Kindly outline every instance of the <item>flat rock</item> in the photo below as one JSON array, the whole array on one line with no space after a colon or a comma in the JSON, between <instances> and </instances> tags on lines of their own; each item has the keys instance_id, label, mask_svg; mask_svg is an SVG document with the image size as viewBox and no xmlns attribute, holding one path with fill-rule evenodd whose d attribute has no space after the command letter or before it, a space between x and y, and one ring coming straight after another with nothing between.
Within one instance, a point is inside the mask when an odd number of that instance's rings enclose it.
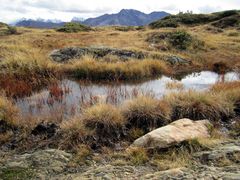
<instances>
[{"instance_id":1,"label":"flat rock","mask_svg":"<svg viewBox=\"0 0 240 180\"><path fill-rule=\"evenodd\" d=\"M63 151L54 149L49 149L47 150L39 150L35 152L31 153L27 153L20 155L17 154L10 157L4 160L4 163L2 167L0 167L0 174L6 170L7 171L13 171L13 172L21 170L27 171L25 170L30 170L35 173L35 177L41 176L39 177L44 177L48 175L54 175L64 172L67 166L67 163L71 160L72 156L72 155Z\"/></svg>"},{"instance_id":2,"label":"flat rock","mask_svg":"<svg viewBox=\"0 0 240 180\"><path fill-rule=\"evenodd\" d=\"M184 141L193 139L198 138L206 138L210 137L209 130L209 126L211 126L211 123L207 120L193 121L189 119L180 119L166 126L162 127L150 132L134 141L134 142L131 146L137 147L152 148L165 148L173 146L178 144Z\"/></svg>"},{"instance_id":3,"label":"flat rock","mask_svg":"<svg viewBox=\"0 0 240 180\"><path fill-rule=\"evenodd\" d=\"M54 61L59 62L66 62L72 59L76 59L80 58L85 55L91 55L96 58L101 58L107 55L112 55L117 56L121 59L125 60L130 58L143 59L145 56L145 54L141 52L137 52L128 50L116 49L117 48L99 47L68 47L66 48L60 49L58 50L54 50L50 55L50 56Z\"/></svg>"},{"instance_id":4,"label":"flat rock","mask_svg":"<svg viewBox=\"0 0 240 180\"><path fill-rule=\"evenodd\" d=\"M231 142L233 143L222 144L208 151L202 151L195 154L194 157L198 160L203 164L219 166L221 166L224 164L232 164L237 163L235 164L240 164L240 142Z\"/></svg>"}]
</instances>

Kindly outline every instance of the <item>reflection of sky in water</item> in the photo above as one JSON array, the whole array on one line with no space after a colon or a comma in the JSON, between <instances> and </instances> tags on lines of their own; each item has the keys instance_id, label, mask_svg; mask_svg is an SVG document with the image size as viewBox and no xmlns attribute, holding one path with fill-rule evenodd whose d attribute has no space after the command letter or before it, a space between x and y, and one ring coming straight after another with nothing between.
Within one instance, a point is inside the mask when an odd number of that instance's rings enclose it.
<instances>
[{"instance_id":1,"label":"reflection of sky in water","mask_svg":"<svg viewBox=\"0 0 240 180\"><path fill-rule=\"evenodd\" d=\"M132 92L135 88L144 93L149 92L153 93L157 98L167 93L172 92L177 90L172 90L166 89L166 84L170 82L176 82L184 84L184 89L206 90L210 86L224 79L224 81L231 81L238 80L238 75L235 73L228 73L223 76L221 76L213 72L204 71L199 73L194 73L185 77L181 80L175 80L165 76L155 80L151 80L143 83L137 84L89 84L78 83L77 81L67 80L63 80L61 83L61 87L65 86L71 89L70 94L65 94L61 102L54 102L54 105L50 107L47 103L47 99L49 98L49 93L46 89L29 97L23 98L17 101L16 103L23 113L29 114L30 107L34 107L31 110L33 114L37 115L40 114L49 114L54 113L54 111L64 112L68 114L74 108L79 109L80 105L82 99L88 99L92 96L109 94L108 92L114 89L120 93L122 91ZM37 108L40 101L41 107Z\"/></svg>"}]
</instances>

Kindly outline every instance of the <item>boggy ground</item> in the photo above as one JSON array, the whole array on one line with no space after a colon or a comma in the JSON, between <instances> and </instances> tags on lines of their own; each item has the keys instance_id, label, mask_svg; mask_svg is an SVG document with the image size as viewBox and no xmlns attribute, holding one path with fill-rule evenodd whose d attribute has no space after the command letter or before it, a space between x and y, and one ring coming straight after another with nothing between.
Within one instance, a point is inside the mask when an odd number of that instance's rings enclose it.
<instances>
[{"instance_id":1,"label":"boggy ground","mask_svg":"<svg viewBox=\"0 0 240 180\"><path fill-rule=\"evenodd\" d=\"M9 96L14 96L29 95L33 90L37 90L55 78L60 78L62 75L67 76L73 76L81 79L98 80L120 80L124 81L133 80L137 80L157 77L162 74L172 75L201 70L212 70L220 72L224 71L233 70L239 66L239 45L240 37L238 28L217 29L216 27L208 24L192 27L181 26L177 28L165 28L152 30L147 27L140 29L127 29L126 31L113 27L97 28L87 32L69 33L56 32L55 30L43 30L18 28L18 34L8 35L1 35L0 50L0 66L1 72L0 81L1 89L4 89ZM144 55L142 60L133 57L124 60L113 54L107 55L100 59L91 54L81 57L75 57L75 60L64 63L55 62L49 57L53 50L65 48L67 47L100 48L114 48L120 50L126 50L140 53Z\"/></svg>"},{"instance_id":2,"label":"boggy ground","mask_svg":"<svg viewBox=\"0 0 240 180\"><path fill-rule=\"evenodd\" d=\"M42 30L19 28L17 34L0 36L0 87L2 91L0 98L0 132L1 160L0 177L4 179L49 178L63 179L80 178L103 178L107 179L118 178L133 178L140 177L144 179L160 178L164 179L173 178L220 178L233 179L239 175L239 140L240 86L239 82L219 83L204 92L191 91L169 94L160 99L147 95L136 94L135 98L126 101L121 104L108 103L97 97L84 104L80 109L80 113L67 119L58 119L56 114L44 119L29 117L23 117L14 103L17 98L28 96L49 83L66 76L71 76L86 80L119 80L124 81L158 77L162 74L175 75L197 70L208 69L222 73L231 70L238 71L239 63L239 28L217 29L209 24L192 27L181 26L176 29L168 28L153 30L147 27L139 29L122 30L114 27L102 28L97 28L91 31L75 33L62 33L51 30ZM181 118L189 118L193 120L208 119L213 125L210 138L193 140L170 148L158 151L151 151L141 148L128 148L134 140L155 129L166 125ZM51 51L72 46L90 48L95 52L71 59L65 62L57 62L50 58ZM119 58L115 53L103 56L99 49L106 47L140 53L145 56L141 58ZM53 88L52 92L57 96L61 96L61 91ZM101 54L101 58L95 56L96 51Z\"/></svg>"}]
</instances>

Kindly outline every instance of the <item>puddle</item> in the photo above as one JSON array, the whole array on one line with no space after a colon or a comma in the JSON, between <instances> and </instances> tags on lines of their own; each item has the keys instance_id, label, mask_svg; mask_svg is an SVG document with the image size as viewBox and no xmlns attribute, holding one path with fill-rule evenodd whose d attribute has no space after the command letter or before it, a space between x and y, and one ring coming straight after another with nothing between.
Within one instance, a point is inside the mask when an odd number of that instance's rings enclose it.
<instances>
[{"instance_id":1,"label":"puddle","mask_svg":"<svg viewBox=\"0 0 240 180\"><path fill-rule=\"evenodd\" d=\"M72 115L79 111L81 106L98 101L106 101L113 104L117 104L121 103L124 99L129 99L136 96L140 93L144 94L148 94L159 98L159 97L170 92L177 91L176 89L170 89L166 87L167 84L172 82L181 83L184 90L192 89L199 90L206 90L212 85L218 82L240 80L237 74L233 72L227 73L224 75L220 75L216 73L208 71L201 71L203 72L190 74L180 80L173 79L165 76L155 80L151 80L143 83L135 84L93 84L81 82L76 81L67 79L63 80L58 84L52 85L45 89L29 97L27 97L16 100L16 104L20 109L25 116L32 115L38 117L47 116L52 116L53 114L57 116L64 117Z\"/></svg>"}]
</instances>

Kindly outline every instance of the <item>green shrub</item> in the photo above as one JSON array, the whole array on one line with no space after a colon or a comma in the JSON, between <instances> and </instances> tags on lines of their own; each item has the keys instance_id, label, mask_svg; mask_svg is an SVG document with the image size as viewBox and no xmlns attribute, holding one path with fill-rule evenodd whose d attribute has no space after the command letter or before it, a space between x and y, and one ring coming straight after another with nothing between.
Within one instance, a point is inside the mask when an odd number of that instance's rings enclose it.
<instances>
[{"instance_id":1,"label":"green shrub","mask_svg":"<svg viewBox=\"0 0 240 180\"><path fill-rule=\"evenodd\" d=\"M168 39L169 43L173 46L178 49L184 50L188 48L191 45L192 39L191 35L189 34L185 31L180 30L180 31L173 32L169 34Z\"/></svg>"},{"instance_id":2,"label":"green shrub","mask_svg":"<svg viewBox=\"0 0 240 180\"><path fill-rule=\"evenodd\" d=\"M83 25L79 23L78 23L70 22L72 23L67 23L62 27L57 29L57 31L61 32L74 33L84 31L90 31L91 29L90 27Z\"/></svg>"},{"instance_id":3,"label":"green shrub","mask_svg":"<svg viewBox=\"0 0 240 180\"><path fill-rule=\"evenodd\" d=\"M7 28L8 28L7 32L8 30L8 34L17 34L17 28L12 26L8 26Z\"/></svg>"},{"instance_id":4,"label":"green shrub","mask_svg":"<svg viewBox=\"0 0 240 180\"><path fill-rule=\"evenodd\" d=\"M213 23L212 24L212 25L217 27L220 28L236 27L239 27L240 25L240 15L235 15L237 16L233 16L227 17Z\"/></svg>"},{"instance_id":5,"label":"green shrub","mask_svg":"<svg viewBox=\"0 0 240 180\"><path fill-rule=\"evenodd\" d=\"M170 27L175 28L179 26L178 22L175 20L177 19L172 18L166 19L165 19L154 22L148 25L153 29L159 28Z\"/></svg>"},{"instance_id":6,"label":"green shrub","mask_svg":"<svg viewBox=\"0 0 240 180\"><path fill-rule=\"evenodd\" d=\"M209 14L193 14L188 12L186 13L180 13L176 15L174 15L168 16L160 20L154 22L150 24L150 27L153 28L172 27L176 27L180 25L180 24L187 25L195 25L211 23L212 22L221 20L225 22L220 22L221 25L223 23L229 25L227 26L232 26L232 24L235 24L237 19L239 19L239 11L233 10L229 10L231 11L227 11Z\"/></svg>"}]
</instances>

